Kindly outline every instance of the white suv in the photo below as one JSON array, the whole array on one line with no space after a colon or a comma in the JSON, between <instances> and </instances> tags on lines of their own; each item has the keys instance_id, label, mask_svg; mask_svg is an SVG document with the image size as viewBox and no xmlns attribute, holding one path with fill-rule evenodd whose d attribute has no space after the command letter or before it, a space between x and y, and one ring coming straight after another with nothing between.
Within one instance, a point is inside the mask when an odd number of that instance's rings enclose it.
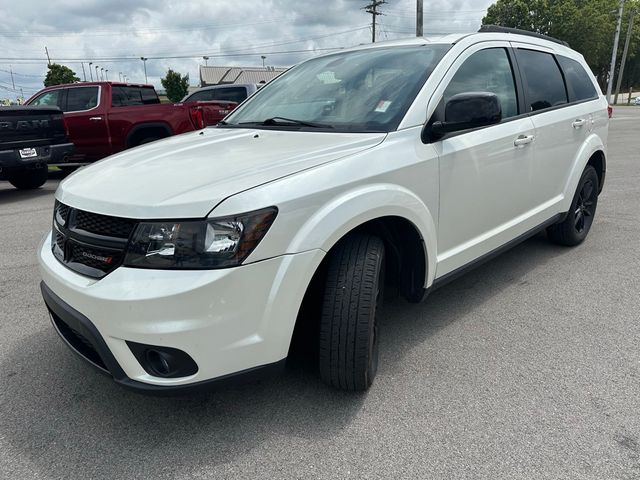
<instances>
[{"instance_id":1,"label":"white suv","mask_svg":"<svg viewBox=\"0 0 640 480\"><path fill-rule=\"evenodd\" d=\"M161 393L201 387L220 380L284 365L296 327L314 332L321 377L328 385L347 390L368 389L376 374L378 355L378 315L384 284L414 303L459 273L544 228L553 242L572 246L583 242L591 227L604 178L608 126L607 103L582 56L556 40L496 28L469 35L448 36L432 41L422 38L364 46L315 58L296 66L257 92L217 127L174 137L118 154L79 171L61 183L56 194L53 229L39 249L43 295L58 333L75 352L128 388Z\"/></svg>"}]
</instances>

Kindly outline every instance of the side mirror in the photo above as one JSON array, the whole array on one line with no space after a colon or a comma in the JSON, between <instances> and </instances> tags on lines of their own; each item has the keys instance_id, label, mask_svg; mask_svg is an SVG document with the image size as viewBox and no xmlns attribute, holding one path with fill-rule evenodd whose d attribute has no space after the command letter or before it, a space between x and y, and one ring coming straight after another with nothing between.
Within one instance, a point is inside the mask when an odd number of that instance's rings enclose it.
<instances>
[{"instance_id":1,"label":"side mirror","mask_svg":"<svg viewBox=\"0 0 640 480\"><path fill-rule=\"evenodd\" d=\"M432 140L436 140L448 133L487 126L499 123L502 118L502 112L499 98L494 93L484 92L469 92L455 95L448 100L445 106L445 120L433 122L428 128L428 137Z\"/></svg>"}]
</instances>

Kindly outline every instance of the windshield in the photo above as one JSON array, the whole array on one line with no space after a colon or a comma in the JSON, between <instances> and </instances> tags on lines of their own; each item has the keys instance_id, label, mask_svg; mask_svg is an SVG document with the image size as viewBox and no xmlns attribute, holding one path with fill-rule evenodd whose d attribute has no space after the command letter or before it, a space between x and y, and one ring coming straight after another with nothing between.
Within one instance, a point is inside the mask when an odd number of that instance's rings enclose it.
<instances>
[{"instance_id":1,"label":"windshield","mask_svg":"<svg viewBox=\"0 0 640 480\"><path fill-rule=\"evenodd\" d=\"M324 129L334 131L363 132L387 132L395 130L420 89L450 45L441 44L367 49L320 57L298 65L265 86L225 120L221 127L240 127L288 129Z\"/></svg>"}]
</instances>

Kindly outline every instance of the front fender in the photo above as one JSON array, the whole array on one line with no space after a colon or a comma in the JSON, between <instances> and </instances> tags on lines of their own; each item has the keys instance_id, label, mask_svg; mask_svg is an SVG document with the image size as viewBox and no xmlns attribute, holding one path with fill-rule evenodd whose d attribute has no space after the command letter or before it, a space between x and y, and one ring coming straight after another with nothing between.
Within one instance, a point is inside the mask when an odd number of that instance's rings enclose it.
<instances>
[{"instance_id":1,"label":"front fender","mask_svg":"<svg viewBox=\"0 0 640 480\"><path fill-rule=\"evenodd\" d=\"M353 229L373 219L390 216L401 217L411 222L418 230L423 240L427 262L427 275L425 279L425 288L432 284L435 273L436 246L437 240L434 219L425 204L412 192L398 185L381 183L363 186L349 190L338 196L333 198L312 214L293 236L286 251L291 252L301 252L316 249L321 249L327 252L342 238Z\"/></svg>"}]
</instances>

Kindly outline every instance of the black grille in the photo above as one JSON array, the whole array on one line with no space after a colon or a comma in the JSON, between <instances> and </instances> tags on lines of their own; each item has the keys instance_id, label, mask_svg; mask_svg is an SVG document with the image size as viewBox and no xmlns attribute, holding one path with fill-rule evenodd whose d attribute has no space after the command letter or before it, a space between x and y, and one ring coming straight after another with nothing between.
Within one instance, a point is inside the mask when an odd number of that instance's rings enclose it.
<instances>
[{"instance_id":1,"label":"black grille","mask_svg":"<svg viewBox=\"0 0 640 480\"><path fill-rule=\"evenodd\" d=\"M123 260L128 239L136 225L136 220L113 217L75 209L57 201L54 210L54 230L52 240L52 250L57 259L69 268L84 275L95 278L100 278L108 274L120 265Z\"/></svg>"},{"instance_id":2,"label":"black grille","mask_svg":"<svg viewBox=\"0 0 640 480\"><path fill-rule=\"evenodd\" d=\"M127 219L96 214L80 210L75 210L75 228L99 235L119 238L128 239L135 225L135 221Z\"/></svg>"}]
</instances>

